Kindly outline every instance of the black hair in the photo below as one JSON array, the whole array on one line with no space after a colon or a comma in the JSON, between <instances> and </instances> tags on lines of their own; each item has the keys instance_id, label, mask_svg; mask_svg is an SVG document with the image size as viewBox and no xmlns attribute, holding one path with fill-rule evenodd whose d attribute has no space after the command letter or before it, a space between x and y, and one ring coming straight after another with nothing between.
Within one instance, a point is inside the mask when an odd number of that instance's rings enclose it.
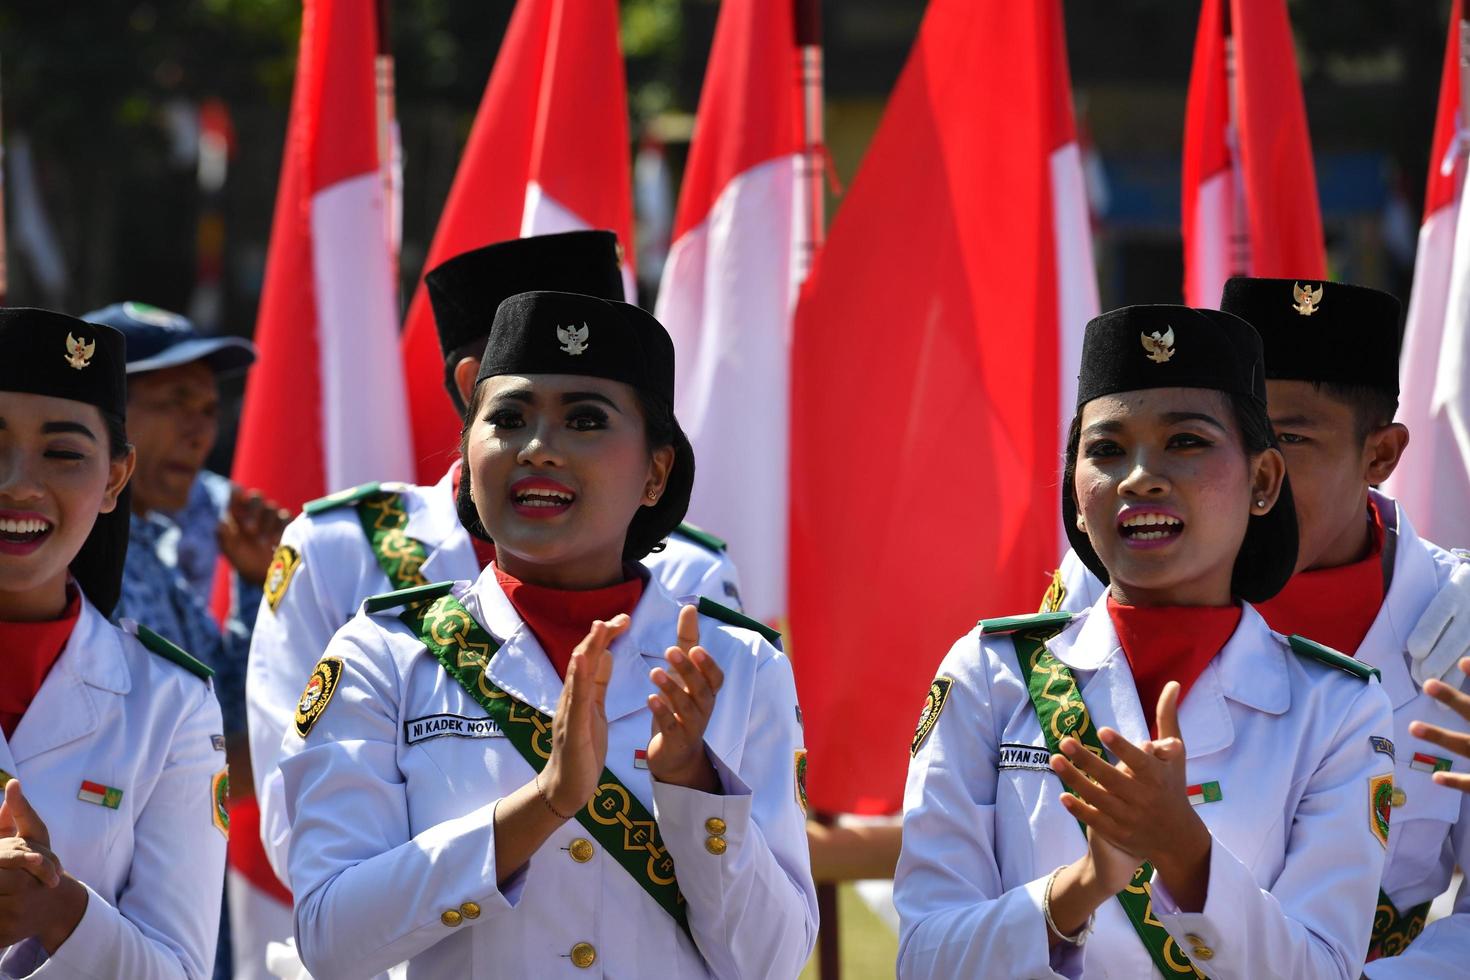
<instances>
[{"instance_id":1,"label":"black hair","mask_svg":"<svg viewBox=\"0 0 1470 980\"><path fill-rule=\"evenodd\" d=\"M130 526L131 489L126 485L119 494L113 511L100 514L81 549L70 563L70 571L91 603L106 617L110 618L121 595L123 565L127 550ZM124 417L104 410L101 414L104 422L110 461L126 459L132 447L128 441Z\"/></svg>"},{"instance_id":2,"label":"black hair","mask_svg":"<svg viewBox=\"0 0 1470 980\"><path fill-rule=\"evenodd\" d=\"M1252 515L1235 562L1231 585L1232 594L1249 602L1262 602L1277 594L1294 573L1298 547L1298 528L1289 478L1283 475L1279 496L1271 510L1265 515ZM1069 426L1065 455L1062 492L1064 528L1074 548L1087 566L1106 582L1101 563L1085 534L1076 530L1075 475L1080 443L1081 415L1080 410ZM1264 405L1248 395L1221 392L1229 402L1244 453L1250 458L1270 449L1280 449Z\"/></svg>"},{"instance_id":3,"label":"black hair","mask_svg":"<svg viewBox=\"0 0 1470 980\"><path fill-rule=\"evenodd\" d=\"M1375 430L1392 422L1398 410L1399 402L1397 395L1384 389L1368 385L1346 384L1331 382L1312 382L1313 389L1352 409L1354 419L1356 439L1361 443Z\"/></svg>"},{"instance_id":4,"label":"black hair","mask_svg":"<svg viewBox=\"0 0 1470 980\"><path fill-rule=\"evenodd\" d=\"M691 498L695 473L695 460L692 447L675 418L672 406L659 397L636 387L635 393L644 421L645 438L650 452L667 447L674 449L674 461L659 500L651 506L640 506L630 522L622 554L623 561L640 561L658 547L683 522ZM492 540L480 519L473 500L470 469L466 462L462 467L456 505L460 521L473 536L486 541ZM484 388L483 383L475 388L462 416L460 456L467 461L467 443Z\"/></svg>"}]
</instances>

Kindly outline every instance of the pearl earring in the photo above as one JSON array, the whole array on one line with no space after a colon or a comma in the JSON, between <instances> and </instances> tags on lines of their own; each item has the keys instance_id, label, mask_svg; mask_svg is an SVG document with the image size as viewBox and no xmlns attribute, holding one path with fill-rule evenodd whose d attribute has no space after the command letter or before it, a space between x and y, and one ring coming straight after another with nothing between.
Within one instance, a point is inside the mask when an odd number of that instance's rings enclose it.
<instances>
[{"instance_id":1,"label":"pearl earring","mask_svg":"<svg viewBox=\"0 0 1470 980\"><path fill-rule=\"evenodd\" d=\"M1264 498L1256 500L1256 507L1259 509L1264 509L1266 506L1266 502Z\"/></svg>"}]
</instances>

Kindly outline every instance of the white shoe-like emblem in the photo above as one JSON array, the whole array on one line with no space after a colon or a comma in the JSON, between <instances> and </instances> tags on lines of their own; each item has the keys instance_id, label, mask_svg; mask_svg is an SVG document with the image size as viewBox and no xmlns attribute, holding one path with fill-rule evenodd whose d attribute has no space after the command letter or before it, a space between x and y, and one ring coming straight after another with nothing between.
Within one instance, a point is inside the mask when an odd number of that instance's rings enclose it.
<instances>
[{"instance_id":1,"label":"white shoe-like emblem","mask_svg":"<svg viewBox=\"0 0 1470 980\"><path fill-rule=\"evenodd\" d=\"M562 344L561 349L570 356L579 356L588 349L589 328L585 322L580 328L574 326L568 327L557 327L557 338Z\"/></svg>"}]
</instances>

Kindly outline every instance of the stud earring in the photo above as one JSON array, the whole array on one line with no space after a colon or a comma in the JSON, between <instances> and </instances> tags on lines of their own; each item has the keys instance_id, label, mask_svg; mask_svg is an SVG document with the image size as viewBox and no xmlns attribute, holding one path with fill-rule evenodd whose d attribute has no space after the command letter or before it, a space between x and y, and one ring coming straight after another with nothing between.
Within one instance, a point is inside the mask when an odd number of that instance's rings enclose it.
<instances>
[{"instance_id":1,"label":"stud earring","mask_svg":"<svg viewBox=\"0 0 1470 980\"><path fill-rule=\"evenodd\" d=\"M650 489L647 493L647 498L651 501L657 500L658 495L654 490Z\"/></svg>"},{"instance_id":2,"label":"stud earring","mask_svg":"<svg viewBox=\"0 0 1470 980\"><path fill-rule=\"evenodd\" d=\"M1266 506L1266 502L1264 498L1256 500L1256 507L1259 509L1264 509Z\"/></svg>"}]
</instances>

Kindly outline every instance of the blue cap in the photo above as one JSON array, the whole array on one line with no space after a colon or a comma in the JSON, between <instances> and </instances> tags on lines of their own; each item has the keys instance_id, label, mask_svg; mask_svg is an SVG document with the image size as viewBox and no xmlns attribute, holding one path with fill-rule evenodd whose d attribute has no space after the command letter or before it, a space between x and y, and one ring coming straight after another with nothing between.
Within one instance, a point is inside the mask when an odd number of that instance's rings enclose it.
<instances>
[{"instance_id":1,"label":"blue cap","mask_svg":"<svg viewBox=\"0 0 1470 980\"><path fill-rule=\"evenodd\" d=\"M248 368L256 358L256 349L249 341L235 336L204 337L190 319L181 315L142 303L120 302L81 316L85 321L114 327L125 336L127 356L126 373L132 375L155 371L203 359L216 374L231 374Z\"/></svg>"}]
</instances>

